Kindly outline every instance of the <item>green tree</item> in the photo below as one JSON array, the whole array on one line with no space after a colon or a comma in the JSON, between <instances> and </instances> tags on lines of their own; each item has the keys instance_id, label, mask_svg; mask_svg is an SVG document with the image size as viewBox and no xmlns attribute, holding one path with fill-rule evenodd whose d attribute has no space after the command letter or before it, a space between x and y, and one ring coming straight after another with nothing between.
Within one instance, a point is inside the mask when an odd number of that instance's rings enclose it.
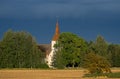
<instances>
[{"instance_id":1,"label":"green tree","mask_svg":"<svg viewBox=\"0 0 120 79\"><path fill-rule=\"evenodd\" d=\"M110 67L110 63L103 57L94 53L89 53L87 54L86 54L84 58L83 67L87 69L91 74L96 73L101 73L105 72L110 73L111 72Z\"/></svg>"},{"instance_id":2,"label":"green tree","mask_svg":"<svg viewBox=\"0 0 120 79\"><path fill-rule=\"evenodd\" d=\"M113 67L120 67L120 45L114 44L110 44L108 48L109 55L110 53L111 55L111 63Z\"/></svg>"},{"instance_id":3,"label":"green tree","mask_svg":"<svg viewBox=\"0 0 120 79\"><path fill-rule=\"evenodd\" d=\"M66 67L78 67L79 66L81 61L80 62L81 53L84 52L85 52L86 48L86 44L84 40L76 35L72 33L64 32L66 33L62 33L60 36L58 41L58 45L56 46L59 50L57 51L60 51L56 53L57 58L56 56L54 64L56 63L56 66L58 64L63 67L63 66Z\"/></svg>"},{"instance_id":4,"label":"green tree","mask_svg":"<svg viewBox=\"0 0 120 79\"><path fill-rule=\"evenodd\" d=\"M62 52L61 53L59 49L58 51L55 51L58 53L55 54L53 60L54 58L53 66L59 68L59 69L63 69L65 66L65 59L63 59Z\"/></svg>"},{"instance_id":5,"label":"green tree","mask_svg":"<svg viewBox=\"0 0 120 79\"><path fill-rule=\"evenodd\" d=\"M2 52L0 52L1 53L0 58L0 68L35 68L40 67L41 64L43 64L42 61L43 58L41 58L45 56L42 56L42 52L38 49L37 44L36 42L30 34L26 32L14 32L11 30L10 30L5 33L3 38L0 43L0 48Z\"/></svg>"},{"instance_id":6,"label":"green tree","mask_svg":"<svg viewBox=\"0 0 120 79\"><path fill-rule=\"evenodd\" d=\"M102 36L98 36L95 42L95 53L96 53L102 56L107 57L108 53L107 51L108 47L108 45Z\"/></svg>"},{"instance_id":7,"label":"green tree","mask_svg":"<svg viewBox=\"0 0 120 79\"><path fill-rule=\"evenodd\" d=\"M99 36L97 37L95 42L91 41L88 43L88 52L87 50L88 54L90 52L94 52L99 55L104 57L107 58L108 61L111 62L111 54L112 53L108 52L108 47L109 45L108 44L102 36Z\"/></svg>"}]
</instances>

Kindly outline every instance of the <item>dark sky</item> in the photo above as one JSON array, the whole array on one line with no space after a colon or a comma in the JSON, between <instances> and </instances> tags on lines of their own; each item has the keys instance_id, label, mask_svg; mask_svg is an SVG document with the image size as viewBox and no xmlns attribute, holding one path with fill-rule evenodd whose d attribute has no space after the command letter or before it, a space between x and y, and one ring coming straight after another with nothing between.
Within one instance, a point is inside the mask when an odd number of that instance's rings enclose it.
<instances>
[{"instance_id":1,"label":"dark sky","mask_svg":"<svg viewBox=\"0 0 120 79\"><path fill-rule=\"evenodd\" d=\"M95 40L97 36L97 35L101 35L110 43L115 43L120 44L120 0L0 0L0 39L2 39L3 35L8 29L12 29L14 31L27 31L31 33L36 39L38 43L50 43L50 41L52 38L54 33L56 21L57 18L55 17L59 17L59 21L60 31L63 32L71 32L76 34L88 41L91 40Z\"/></svg>"}]
</instances>

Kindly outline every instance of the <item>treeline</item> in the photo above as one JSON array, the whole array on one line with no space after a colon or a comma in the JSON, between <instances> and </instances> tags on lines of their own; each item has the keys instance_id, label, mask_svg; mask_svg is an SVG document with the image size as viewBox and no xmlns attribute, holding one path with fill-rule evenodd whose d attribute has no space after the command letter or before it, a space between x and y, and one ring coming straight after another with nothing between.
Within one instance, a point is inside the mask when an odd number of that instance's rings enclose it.
<instances>
[{"instance_id":1,"label":"treeline","mask_svg":"<svg viewBox=\"0 0 120 79\"><path fill-rule=\"evenodd\" d=\"M102 36L98 36L95 41L91 41L89 42L78 36L76 34L65 32L66 33L61 33L60 37L59 38L58 42L55 46L58 50L56 52L54 59L53 66L57 67L58 68L75 67L85 67L89 66L88 68L92 67L91 68L91 70L94 70L94 68L97 68L95 69L96 71L98 67L99 68L103 68L103 69L105 68L109 70L109 67L120 67L120 45L118 44L111 44L106 41Z\"/></svg>"},{"instance_id":2,"label":"treeline","mask_svg":"<svg viewBox=\"0 0 120 79\"><path fill-rule=\"evenodd\" d=\"M89 42L82 38L76 35L76 34L65 32L66 33L61 33L58 41L56 45L54 46L59 50L57 50L55 55L53 59L53 66L57 68L61 68L76 67L86 67L90 68L91 66L91 70L94 70L94 68L99 68L104 67L102 68L111 67L120 67L120 45L118 44L111 44L106 41L102 36L98 36L95 41L91 41ZM0 68L46 68L48 67L45 62L44 60L45 56L45 53L41 52L38 48L37 43L33 37L28 33L23 31L19 32L14 32L11 30L10 30L6 32L3 37L0 41Z\"/></svg>"},{"instance_id":3,"label":"treeline","mask_svg":"<svg viewBox=\"0 0 120 79\"><path fill-rule=\"evenodd\" d=\"M40 68L47 67L47 66L44 62L44 60L43 60L45 56L44 55L38 48L37 45L36 41L34 39L29 33L21 31L22 32L14 32L11 30L10 30L6 32L3 37L1 41L0 42L0 68Z\"/></svg>"}]
</instances>

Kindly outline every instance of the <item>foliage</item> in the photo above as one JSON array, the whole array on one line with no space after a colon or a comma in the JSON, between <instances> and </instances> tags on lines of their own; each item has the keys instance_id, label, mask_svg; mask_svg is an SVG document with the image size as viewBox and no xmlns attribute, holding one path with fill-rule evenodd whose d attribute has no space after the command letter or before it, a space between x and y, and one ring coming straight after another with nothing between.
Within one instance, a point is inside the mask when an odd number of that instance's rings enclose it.
<instances>
[{"instance_id":1,"label":"foliage","mask_svg":"<svg viewBox=\"0 0 120 79\"><path fill-rule=\"evenodd\" d=\"M10 30L5 33L3 38L0 43L0 68L37 68L41 65L39 64L42 64L42 58L43 60L42 52L39 50L35 41L29 33L23 32L14 32L11 30Z\"/></svg>"},{"instance_id":2,"label":"foliage","mask_svg":"<svg viewBox=\"0 0 120 79\"><path fill-rule=\"evenodd\" d=\"M95 41L93 41L87 42L87 48L88 46L87 53L92 52L96 53L97 54L106 58L110 63L112 67L120 67L120 45L118 44L108 44L106 40L105 42L105 40L102 36L98 36Z\"/></svg>"},{"instance_id":3,"label":"foliage","mask_svg":"<svg viewBox=\"0 0 120 79\"><path fill-rule=\"evenodd\" d=\"M57 54L55 54L54 59L53 66L58 68L59 69L63 69L65 67L64 63L65 65L64 59L62 57L62 51L61 53L58 49Z\"/></svg>"},{"instance_id":4,"label":"foliage","mask_svg":"<svg viewBox=\"0 0 120 79\"><path fill-rule=\"evenodd\" d=\"M95 41L86 42L84 39L72 33L66 32L62 33L61 34L58 41L58 43L54 46L59 50L57 50L55 55L53 59L54 60L53 65L58 68L73 67L78 67L87 64L86 66L89 66L86 68L90 68L90 72L99 72L97 73L103 72L103 70L107 71L106 68L107 68L109 72L110 63L112 67L120 67L120 45L118 44L108 44L103 37L104 36L98 36ZM46 69L47 65L44 63L44 59L45 55L38 49L37 44L35 40L29 33L25 32L13 32L11 29L4 34L4 36L0 42L0 68L38 68L45 67ZM99 64L98 62L99 60ZM97 63L97 67L96 65ZM90 53L91 52L93 53Z\"/></svg>"},{"instance_id":5,"label":"foliage","mask_svg":"<svg viewBox=\"0 0 120 79\"><path fill-rule=\"evenodd\" d=\"M111 58L111 63L113 67L120 67L120 45L112 44L110 44L108 48L108 51L110 55L111 53L111 57L110 60Z\"/></svg>"},{"instance_id":6,"label":"foliage","mask_svg":"<svg viewBox=\"0 0 120 79\"><path fill-rule=\"evenodd\" d=\"M62 67L62 68L65 67L76 67L77 66L78 67L79 66L81 61L80 62L81 53L85 52L86 48L86 44L84 40L76 35L71 33L65 32L66 33L62 33L59 38L58 43L56 46L58 48L58 52L56 53L56 57L54 62L55 66L59 67L58 66L58 65Z\"/></svg>"},{"instance_id":7,"label":"foliage","mask_svg":"<svg viewBox=\"0 0 120 79\"><path fill-rule=\"evenodd\" d=\"M91 74L98 73L104 73L102 72L110 73L111 72L110 67L110 63L103 57L94 53L90 53L86 54L86 56L84 58L83 67L87 69L88 69L88 70Z\"/></svg>"},{"instance_id":8,"label":"foliage","mask_svg":"<svg viewBox=\"0 0 120 79\"><path fill-rule=\"evenodd\" d=\"M107 48L108 50L108 45L104 38L101 36L99 36L97 37L95 42L91 41L90 40L90 44L89 42L88 45L89 51L87 52L92 52L90 51L94 52L99 55L105 57L109 56L108 55Z\"/></svg>"},{"instance_id":9,"label":"foliage","mask_svg":"<svg viewBox=\"0 0 120 79\"><path fill-rule=\"evenodd\" d=\"M102 58L101 62L102 64L104 60L107 64L108 62L108 67L110 67L110 65L116 67L120 67L120 45L108 44L102 36L98 36L96 39L96 41L84 42L86 41L76 35L71 33L62 33L60 36L59 41L58 39L58 44L54 46L58 48L56 49L59 49L59 51L57 51L57 53L54 59L55 59L54 66L62 68L67 67L77 67L82 66L85 61L84 60L85 56L91 52L96 54L94 55L97 55L97 57Z\"/></svg>"},{"instance_id":10,"label":"foliage","mask_svg":"<svg viewBox=\"0 0 120 79\"><path fill-rule=\"evenodd\" d=\"M95 42L95 52L101 56L106 57L107 57L107 51L108 45L102 36L98 36Z\"/></svg>"}]
</instances>

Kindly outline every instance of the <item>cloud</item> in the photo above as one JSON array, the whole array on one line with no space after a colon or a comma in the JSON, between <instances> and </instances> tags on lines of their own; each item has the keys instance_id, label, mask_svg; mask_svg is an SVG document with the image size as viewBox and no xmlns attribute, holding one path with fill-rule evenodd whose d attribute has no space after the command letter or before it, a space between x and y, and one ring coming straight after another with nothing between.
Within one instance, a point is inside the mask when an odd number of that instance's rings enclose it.
<instances>
[{"instance_id":1,"label":"cloud","mask_svg":"<svg viewBox=\"0 0 120 79\"><path fill-rule=\"evenodd\" d=\"M89 16L89 15L94 16L96 17L97 15L106 14L120 14L120 8L119 10L120 4L120 0L11 0L13 1L7 0L3 0L5 1L0 1L0 17L2 18L6 18L4 17L9 18L38 18L49 17L53 17L58 16L67 18L68 17L74 17Z\"/></svg>"}]
</instances>

